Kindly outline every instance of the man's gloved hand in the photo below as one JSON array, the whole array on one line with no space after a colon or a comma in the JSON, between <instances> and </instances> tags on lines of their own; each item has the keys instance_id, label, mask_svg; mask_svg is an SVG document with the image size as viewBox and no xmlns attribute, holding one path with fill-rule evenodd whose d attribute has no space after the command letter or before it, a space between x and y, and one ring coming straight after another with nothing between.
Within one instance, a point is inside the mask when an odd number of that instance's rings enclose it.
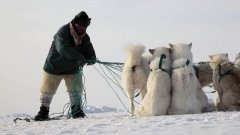
<instances>
[{"instance_id":1,"label":"man's gloved hand","mask_svg":"<svg viewBox=\"0 0 240 135\"><path fill-rule=\"evenodd\" d=\"M92 65L96 63L96 58L92 58L91 60L87 60L87 65Z\"/></svg>"}]
</instances>

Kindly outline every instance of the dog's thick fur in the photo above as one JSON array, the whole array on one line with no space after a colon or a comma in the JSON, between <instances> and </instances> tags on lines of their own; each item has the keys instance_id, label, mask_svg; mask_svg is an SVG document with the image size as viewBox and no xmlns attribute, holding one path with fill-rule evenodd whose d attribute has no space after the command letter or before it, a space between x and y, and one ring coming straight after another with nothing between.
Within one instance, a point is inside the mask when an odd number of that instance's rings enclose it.
<instances>
[{"instance_id":1,"label":"dog's thick fur","mask_svg":"<svg viewBox=\"0 0 240 135\"><path fill-rule=\"evenodd\" d=\"M234 75L237 79L238 80L240 81L240 55L239 53L236 57L234 62L233 63L231 62L224 62L221 64L222 68L222 69L224 72L228 72Z\"/></svg>"},{"instance_id":2,"label":"dog's thick fur","mask_svg":"<svg viewBox=\"0 0 240 135\"><path fill-rule=\"evenodd\" d=\"M234 62L235 66L234 64L235 67L240 69L240 53L238 54L237 55Z\"/></svg>"},{"instance_id":3,"label":"dog's thick fur","mask_svg":"<svg viewBox=\"0 0 240 135\"><path fill-rule=\"evenodd\" d=\"M233 68L230 68L230 71L228 66L233 64L229 64L230 62L228 58L228 54L226 53L217 53L219 54L210 55L210 60L211 64L210 64L213 70L213 83L215 88L217 92L216 98L215 100L215 104L218 110L235 110L235 109L239 110L240 98L240 81L237 74L235 74ZM238 60L234 61L237 63Z\"/></svg>"},{"instance_id":4,"label":"dog's thick fur","mask_svg":"<svg viewBox=\"0 0 240 135\"><path fill-rule=\"evenodd\" d=\"M134 96L134 93L137 89L140 90L141 99L143 99L143 98L147 92L147 88L146 87L147 81L150 71L149 62L151 59L151 57L146 55L144 57L143 54L146 48L142 45L138 44L139 45L128 45L126 48L127 57L123 68L122 79L123 88L125 91L129 99L130 106L130 110L131 114L133 114L135 109L133 100Z\"/></svg>"},{"instance_id":5,"label":"dog's thick fur","mask_svg":"<svg viewBox=\"0 0 240 135\"><path fill-rule=\"evenodd\" d=\"M183 44L175 45L169 44L172 49L172 58L173 62L172 67L172 77L171 75L172 83L172 94L171 105L168 111L168 114L189 114L201 113L204 109L208 107L208 101L207 97L203 91L199 81L196 76L195 73L192 63L192 56L191 49L192 45L191 43L189 44Z\"/></svg>"},{"instance_id":6,"label":"dog's thick fur","mask_svg":"<svg viewBox=\"0 0 240 135\"><path fill-rule=\"evenodd\" d=\"M238 79L239 81L240 79L240 52L236 57L233 65L234 65L232 69L234 71L232 71Z\"/></svg>"},{"instance_id":7,"label":"dog's thick fur","mask_svg":"<svg viewBox=\"0 0 240 135\"><path fill-rule=\"evenodd\" d=\"M170 48L162 47L160 47L156 49L155 48L154 53L153 52L153 50L150 50L153 54L154 58L155 59L151 61L150 66L151 70L147 83L147 93L144 98L139 108L138 106L135 111L135 115L140 116L151 116L166 115L168 109L170 105L170 101L171 95L170 97L171 87L171 83L170 74L169 72L171 67ZM162 54L163 55L167 56L166 57L162 62L162 66L160 68L159 65Z\"/></svg>"},{"instance_id":8,"label":"dog's thick fur","mask_svg":"<svg viewBox=\"0 0 240 135\"><path fill-rule=\"evenodd\" d=\"M194 65L194 67L195 73L202 87L204 87L210 85L212 82L212 69L210 65L210 62L200 62L196 65Z\"/></svg>"},{"instance_id":9,"label":"dog's thick fur","mask_svg":"<svg viewBox=\"0 0 240 135\"><path fill-rule=\"evenodd\" d=\"M199 82L198 81L195 75L194 70L191 63L190 62L187 66L185 62L189 59L182 58L180 59L175 60L172 66L173 70L172 71L172 95L171 106L168 112L170 114L192 114L199 113L201 112L201 108L200 103L197 98L197 87Z\"/></svg>"}]
</instances>

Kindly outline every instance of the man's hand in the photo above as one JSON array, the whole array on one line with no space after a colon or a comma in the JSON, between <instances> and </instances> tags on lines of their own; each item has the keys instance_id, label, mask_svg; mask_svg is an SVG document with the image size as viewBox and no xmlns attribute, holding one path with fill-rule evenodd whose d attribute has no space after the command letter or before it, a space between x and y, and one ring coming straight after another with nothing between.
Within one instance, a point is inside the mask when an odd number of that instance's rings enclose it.
<instances>
[{"instance_id":1,"label":"man's hand","mask_svg":"<svg viewBox=\"0 0 240 135\"><path fill-rule=\"evenodd\" d=\"M92 65L96 63L96 58L94 58L90 60L87 60L87 65Z\"/></svg>"}]
</instances>

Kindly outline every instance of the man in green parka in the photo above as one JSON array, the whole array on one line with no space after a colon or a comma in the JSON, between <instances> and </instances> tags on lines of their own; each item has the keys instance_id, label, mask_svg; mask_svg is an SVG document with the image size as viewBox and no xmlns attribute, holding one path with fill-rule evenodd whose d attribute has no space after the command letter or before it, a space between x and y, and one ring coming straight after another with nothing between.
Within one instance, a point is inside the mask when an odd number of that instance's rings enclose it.
<instances>
[{"instance_id":1,"label":"man in green parka","mask_svg":"<svg viewBox=\"0 0 240 135\"><path fill-rule=\"evenodd\" d=\"M96 57L94 49L90 40L90 38L86 32L87 27L90 25L91 18L89 18L87 14L83 11L77 14L71 22L61 27L55 35L50 49L43 68L44 69L43 74L41 86L40 104L41 102L40 110L34 119L40 121L47 120L49 117L49 107L52 100L53 96L56 92L61 80L64 80L69 94L72 112L71 110L71 116L74 118L83 118L85 115L81 106L81 98L78 102L74 101L74 93L76 96L76 93L81 97L81 88L79 87L73 91L73 85L75 77L75 73L77 73L85 64L90 65L94 64L96 60ZM80 79L77 83L81 84Z\"/></svg>"}]
</instances>

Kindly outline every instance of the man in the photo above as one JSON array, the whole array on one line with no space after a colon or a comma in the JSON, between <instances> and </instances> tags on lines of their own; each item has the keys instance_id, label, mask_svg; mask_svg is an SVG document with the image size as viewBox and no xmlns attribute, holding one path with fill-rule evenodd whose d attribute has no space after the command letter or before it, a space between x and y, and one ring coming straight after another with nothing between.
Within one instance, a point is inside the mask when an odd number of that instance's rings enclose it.
<instances>
[{"instance_id":1,"label":"man","mask_svg":"<svg viewBox=\"0 0 240 135\"><path fill-rule=\"evenodd\" d=\"M52 100L53 96L56 92L59 85L62 79L64 80L69 94L71 106L71 116L74 118L83 118L85 115L82 109L81 104L81 86L77 87L73 86L74 83L81 84L81 79L76 82L76 76L79 71L85 64L90 65L94 64L96 60L96 57L94 49L90 40L90 38L86 32L87 27L90 25L91 18L89 18L87 14L82 10L79 14L77 14L71 22L61 27L55 35L49 52L47 57L43 68L44 70L43 74L41 87L40 91L41 91L40 101L41 103L40 110L34 119L37 121L41 121L49 119L49 107ZM77 100L73 98L77 94L79 98Z\"/></svg>"}]
</instances>

